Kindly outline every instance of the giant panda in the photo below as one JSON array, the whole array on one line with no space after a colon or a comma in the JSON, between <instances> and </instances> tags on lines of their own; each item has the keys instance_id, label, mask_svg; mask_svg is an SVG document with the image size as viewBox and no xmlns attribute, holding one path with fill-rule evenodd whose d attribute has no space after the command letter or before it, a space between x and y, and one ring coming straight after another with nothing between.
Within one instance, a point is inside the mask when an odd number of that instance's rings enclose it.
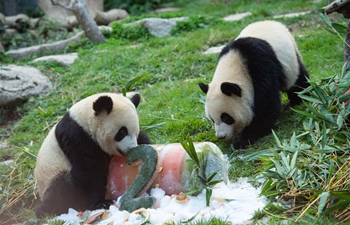
<instances>
[{"instance_id":1,"label":"giant panda","mask_svg":"<svg viewBox=\"0 0 350 225\"><path fill-rule=\"evenodd\" d=\"M259 21L249 25L241 31L237 38L226 45L220 52L215 72L211 82L209 84L199 83L199 87L206 95L205 109L206 115L214 124L216 137L220 139L230 140L235 136L234 149L243 149L260 138L266 135L270 132L282 109L280 91L286 92L289 99L288 106L294 106L300 104L301 100L297 93L309 86L308 80L309 76L307 71L303 63L295 41L288 29L282 23L275 21Z\"/></svg>"},{"instance_id":2,"label":"giant panda","mask_svg":"<svg viewBox=\"0 0 350 225\"><path fill-rule=\"evenodd\" d=\"M37 183L41 203L36 209L36 217L41 218L47 215L58 215L67 212L70 207L80 211L90 210L109 207L114 201L106 199L106 187L110 160L113 155L126 155L130 149L140 144L151 144L149 137L144 132L140 132L138 116L136 109L140 101L139 93L130 98L114 93L98 93L90 96L74 104L58 123L53 127L45 139L38 153L35 170L34 172Z\"/></svg>"}]
</instances>

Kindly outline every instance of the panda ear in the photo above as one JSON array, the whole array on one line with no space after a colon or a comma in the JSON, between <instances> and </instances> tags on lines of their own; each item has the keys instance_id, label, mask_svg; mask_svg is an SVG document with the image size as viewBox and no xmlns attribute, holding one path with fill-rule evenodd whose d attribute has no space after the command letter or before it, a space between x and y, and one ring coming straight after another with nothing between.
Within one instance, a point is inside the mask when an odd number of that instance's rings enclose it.
<instances>
[{"instance_id":1,"label":"panda ear","mask_svg":"<svg viewBox=\"0 0 350 225\"><path fill-rule=\"evenodd\" d=\"M209 85L202 83L198 83L199 86L202 91L206 94L207 94L209 87Z\"/></svg>"},{"instance_id":2,"label":"panda ear","mask_svg":"<svg viewBox=\"0 0 350 225\"><path fill-rule=\"evenodd\" d=\"M132 96L131 100L130 98L131 102L135 105L135 108L137 108L141 100L141 98L139 94L134 94L136 95Z\"/></svg>"},{"instance_id":3,"label":"panda ear","mask_svg":"<svg viewBox=\"0 0 350 225\"><path fill-rule=\"evenodd\" d=\"M221 85L221 91L226 95L231 96L233 94L238 95L236 96L241 97L241 89L238 84L227 82L223 82Z\"/></svg>"},{"instance_id":4,"label":"panda ear","mask_svg":"<svg viewBox=\"0 0 350 225\"><path fill-rule=\"evenodd\" d=\"M99 115L103 110L107 110L106 111L108 115L111 111L113 107L113 103L112 99L108 96L100 96L93 104L93 109L95 112L95 116Z\"/></svg>"}]
</instances>

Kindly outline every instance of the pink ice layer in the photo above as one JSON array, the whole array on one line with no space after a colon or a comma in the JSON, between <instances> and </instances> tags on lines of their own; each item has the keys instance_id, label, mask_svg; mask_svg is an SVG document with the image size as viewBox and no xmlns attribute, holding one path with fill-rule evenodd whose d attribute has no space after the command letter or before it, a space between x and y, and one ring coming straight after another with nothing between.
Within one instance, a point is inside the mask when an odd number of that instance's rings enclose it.
<instances>
[{"instance_id":1,"label":"pink ice layer","mask_svg":"<svg viewBox=\"0 0 350 225\"><path fill-rule=\"evenodd\" d=\"M156 170L154 176L150 180L140 195L141 195L151 187L158 187L163 189L167 195L178 194L182 191L184 186L182 176L186 159L189 157L180 143L171 143L173 144L155 145L150 145L158 152L158 161ZM107 188L109 197L116 199L124 193L130 186L136 178L141 167L141 162L137 165L130 165L126 164L126 157L114 156L111 161Z\"/></svg>"}]
</instances>

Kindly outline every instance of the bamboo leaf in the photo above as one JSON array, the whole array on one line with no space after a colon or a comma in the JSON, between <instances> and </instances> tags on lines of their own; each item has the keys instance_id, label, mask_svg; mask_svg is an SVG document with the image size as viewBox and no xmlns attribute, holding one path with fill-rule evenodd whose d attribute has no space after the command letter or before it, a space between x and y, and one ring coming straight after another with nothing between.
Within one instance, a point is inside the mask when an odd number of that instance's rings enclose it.
<instances>
[{"instance_id":1,"label":"bamboo leaf","mask_svg":"<svg viewBox=\"0 0 350 225\"><path fill-rule=\"evenodd\" d=\"M252 161L254 161L260 159L265 156L266 157L272 157L273 155L270 149L265 149L267 150L263 150L255 152L252 153L243 157L243 160Z\"/></svg>"},{"instance_id":2,"label":"bamboo leaf","mask_svg":"<svg viewBox=\"0 0 350 225\"><path fill-rule=\"evenodd\" d=\"M209 181L210 181L217 175L219 171L214 171L216 172L211 173L207 179Z\"/></svg>"},{"instance_id":3,"label":"bamboo leaf","mask_svg":"<svg viewBox=\"0 0 350 225\"><path fill-rule=\"evenodd\" d=\"M323 211L327 203L328 199L330 195L331 194L327 191L328 192L322 192L320 195L320 199L318 207L318 212L320 215Z\"/></svg>"},{"instance_id":4,"label":"bamboo leaf","mask_svg":"<svg viewBox=\"0 0 350 225\"><path fill-rule=\"evenodd\" d=\"M36 161L37 157L33 154L28 151L29 150L25 148L21 148L21 150L25 155L29 156L32 160Z\"/></svg>"},{"instance_id":5,"label":"bamboo leaf","mask_svg":"<svg viewBox=\"0 0 350 225\"><path fill-rule=\"evenodd\" d=\"M336 121L338 129L338 130L342 128L345 121L345 120L342 114L339 114Z\"/></svg>"},{"instance_id":6,"label":"bamboo leaf","mask_svg":"<svg viewBox=\"0 0 350 225\"><path fill-rule=\"evenodd\" d=\"M295 168L296 164L297 156L298 156L298 152L295 152L291 161L290 166L291 168Z\"/></svg>"},{"instance_id":7,"label":"bamboo leaf","mask_svg":"<svg viewBox=\"0 0 350 225\"><path fill-rule=\"evenodd\" d=\"M222 182L224 180L213 180L215 181L208 182L209 187L210 186L213 186L217 184Z\"/></svg>"},{"instance_id":8,"label":"bamboo leaf","mask_svg":"<svg viewBox=\"0 0 350 225\"><path fill-rule=\"evenodd\" d=\"M350 190L343 190L341 191L330 191L330 193L331 195L339 198L342 199L346 200L350 200Z\"/></svg>"},{"instance_id":9,"label":"bamboo leaf","mask_svg":"<svg viewBox=\"0 0 350 225\"><path fill-rule=\"evenodd\" d=\"M196 214L187 220L185 221L181 221L181 223L188 223L192 222L199 213L200 212L199 210Z\"/></svg>"},{"instance_id":10,"label":"bamboo leaf","mask_svg":"<svg viewBox=\"0 0 350 225\"><path fill-rule=\"evenodd\" d=\"M282 147L281 143L279 139L273 129L272 132L275 142L277 145L277 146L281 148Z\"/></svg>"},{"instance_id":11,"label":"bamboo leaf","mask_svg":"<svg viewBox=\"0 0 350 225\"><path fill-rule=\"evenodd\" d=\"M340 97L339 100L341 102L345 102L345 101L350 99L350 92L349 92L345 94Z\"/></svg>"},{"instance_id":12,"label":"bamboo leaf","mask_svg":"<svg viewBox=\"0 0 350 225\"><path fill-rule=\"evenodd\" d=\"M337 23L332 23L331 25L336 31L337 32L341 34L346 34L347 27L341 24Z\"/></svg>"},{"instance_id":13,"label":"bamboo leaf","mask_svg":"<svg viewBox=\"0 0 350 225\"><path fill-rule=\"evenodd\" d=\"M206 190L206 206L209 206L210 202L210 199L212 195L212 189L208 188Z\"/></svg>"},{"instance_id":14,"label":"bamboo leaf","mask_svg":"<svg viewBox=\"0 0 350 225\"><path fill-rule=\"evenodd\" d=\"M327 129L326 124L323 120L322 127L322 149L324 149L326 145L327 139L327 132L326 134Z\"/></svg>"},{"instance_id":15,"label":"bamboo leaf","mask_svg":"<svg viewBox=\"0 0 350 225\"><path fill-rule=\"evenodd\" d=\"M318 11L318 13L323 22L329 27L331 27L331 22L328 17L326 13L327 12L324 12Z\"/></svg>"},{"instance_id":16,"label":"bamboo leaf","mask_svg":"<svg viewBox=\"0 0 350 225\"><path fill-rule=\"evenodd\" d=\"M181 142L181 144L190 157L198 164L199 167L200 161L198 155L195 149L194 145L190 136L188 134L187 137L187 143L185 142Z\"/></svg>"},{"instance_id":17,"label":"bamboo leaf","mask_svg":"<svg viewBox=\"0 0 350 225\"><path fill-rule=\"evenodd\" d=\"M327 208L324 212L324 214L330 214L336 211L345 209L347 207L350 205L350 200L341 200L339 201L335 204L330 207Z\"/></svg>"},{"instance_id":18,"label":"bamboo leaf","mask_svg":"<svg viewBox=\"0 0 350 225\"><path fill-rule=\"evenodd\" d=\"M322 101L317 98L311 97L312 96L303 95L299 95L300 97L301 98L308 101L313 103L317 103L322 104Z\"/></svg>"},{"instance_id":19,"label":"bamboo leaf","mask_svg":"<svg viewBox=\"0 0 350 225\"><path fill-rule=\"evenodd\" d=\"M332 160L331 159L329 166L329 171L328 176L326 182L327 186L328 185L333 175L334 169L335 169L334 165L334 161Z\"/></svg>"},{"instance_id":20,"label":"bamboo leaf","mask_svg":"<svg viewBox=\"0 0 350 225\"><path fill-rule=\"evenodd\" d=\"M198 176L198 177L201 181L203 184L204 185L206 185L207 181L206 183L206 179L199 175Z\"/></svg>"}]
</instances>

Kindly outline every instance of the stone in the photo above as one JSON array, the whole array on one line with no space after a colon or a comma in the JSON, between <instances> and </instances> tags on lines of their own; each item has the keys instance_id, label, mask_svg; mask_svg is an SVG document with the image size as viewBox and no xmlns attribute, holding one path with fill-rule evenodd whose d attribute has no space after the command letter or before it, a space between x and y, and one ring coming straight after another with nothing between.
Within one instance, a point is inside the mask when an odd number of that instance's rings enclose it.
<instances>
[{"instance_id":1,"label":"stone","mask_svg":"<svg viewBox=\"0 0 350 225\"><path fill-rule=\"evenodd\" d=\"M40 45L27 47L8 51L7 50L6 54L16 60L19 60L34 56L40 56L55 53L63 50L67 46L72 43L76 42L82 38L84 37L85 33L84 31L80 31L73 36L65 40L63 40L48 44L42 44Z\"/></svg>"},{"instance_id":2,"label":"stone","mask_svg":"<svg viewBox=\"0 0 350 225\"><path fill-rule=\"evenodd\" d=\"M30 96L35 96L48 93L52 89L52 85L49 79L44 75L37 69L32 67L27 66L8 65L0 67L0 106L13 106L26 101Z\"/></svg>"},{"instance_id":3,"label":"stone","mask_svg":"<svg viewBox=\"0 0 350 225\"><path fill-rule=\"evenodd\" d=\"M180 11L180 8L174 7L168 7L166 8L161 8L153 10L152 12L156 14L162 13L175 12L176 12Z\"/></svg>"},{"instance_id":4,"label":"stone","mask_svg":"<svg viewBox=\"0 0 350 225\"><path fill-rule=\"evenodd\" d=\"M131 23L125 24L128 26L136 26L141 24L144 27L153 35L157 37L169 36L171 35L171 31L176 24L177 21L181 21L186 20L189 18L187 17L180 17L176 18L165 19L159 18L148 18L142 19Z\"/></svg>"},{"instance_id":5,"label":"stone","mask_svg":"<svg viewBox=\"0 0 350 225\"><path fill-rule=\"evenodd\" d=\"M56 55L45 56L43 57L37 58L32 62L55 62L61 65L62 66L68 66L74 63L74 61L78 58L78 54L76 53L68 53L70 54Z\"/></svg>"},{"instance_id":6,"label":"stone","mask_svg":"<svg viewBox=\"0 0 350 225\"><path fill-rule=\"evenodd\" d=\"M243 13L234 14L224 17L223 19L226 21L230 22L240 20L248 16L252 15L252 13L250 12L245 12Z\"/></svg>"},{"instance_id":7,"label":"stone","mask_svg":"<svg viewBox=\"0 0 350 225\"><path fill-rule=\"evenodd\" d=\"M296 17L304 15L311 13L311 11L305 11L303 12L290 13L286 14L278 15L273 16L273 18L287 18Z\"/></svg>"},{"instance_id":8,"label":"stone","mask_svg":"<svg viewBox=\"0 0 350 225\"><path fill-rule=\"evenodd\" d=\"M4 166L9 167L14 165L14 161L12 160L8 160L0 162L0 167Z\"/></svg>"},{"instance_id":9,"label":"stone","mask_svg":"<svg viewBox=\"0 0 350 225\"><path fill-rule=\"evenodd\" d=\"M0 142L0 149L4 149L8 147L8 145L6 143L2 142Z\"/></svg>"}]
</instances>

